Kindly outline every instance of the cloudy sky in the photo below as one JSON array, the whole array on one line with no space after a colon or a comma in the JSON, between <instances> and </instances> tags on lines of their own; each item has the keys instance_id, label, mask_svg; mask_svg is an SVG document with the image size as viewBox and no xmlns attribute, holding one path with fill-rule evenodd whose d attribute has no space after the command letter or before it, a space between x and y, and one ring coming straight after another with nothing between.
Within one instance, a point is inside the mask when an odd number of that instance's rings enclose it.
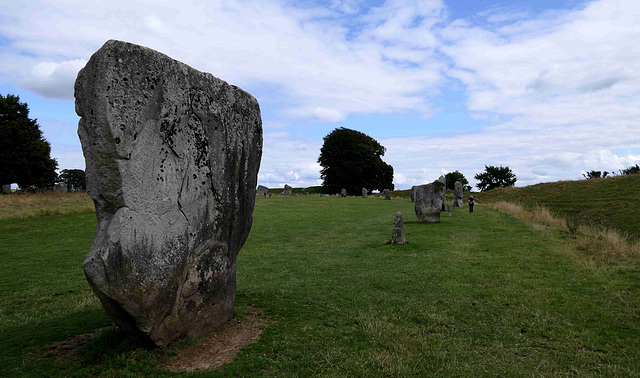
<instances>
[{"instance_id":1,"label":"cloudy sky","mask_svg":"<svg viewBox=\"0 0 640 378\"><path fill-rule=\"evenodd\" d=\"M339 126L355 129L372 136L388 149L383 159L394 167L396 189L432 181L443 173L459 170L470 180L487 165L508 165L518 177L517 186L551 181L580 179L583 170L618 170L640 162L640 0L510 0L266 1L153 1L23 0L5 1L0 10L0 94L15 94L30 105L31 116L37 118L61 169L84 168L73 101L73 84L78 71L107 39L118 39L147 46L238 86L256 96L261 106L264 130L264 150L258 182L273 188L287 183L296 187L321 184L317 160L323 137Z\"/></svg>"}]
</instances>

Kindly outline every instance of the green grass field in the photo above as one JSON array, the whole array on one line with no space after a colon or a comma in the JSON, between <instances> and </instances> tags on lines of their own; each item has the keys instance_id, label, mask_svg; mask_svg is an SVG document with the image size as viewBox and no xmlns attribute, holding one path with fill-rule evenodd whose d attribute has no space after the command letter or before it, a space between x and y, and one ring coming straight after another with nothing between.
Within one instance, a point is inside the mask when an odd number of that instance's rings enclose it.
<instances>
[{"instance_id":1,"label":"green grass field","mask_svg":"<svg viewBox=\"0 0 640 378\"><path fill-rule=\"evenodd\" d=\"M245 348L235 360L214 371L192 374L196 376L348 376L607 375L640 376L640 268L637 263L608 264L600 269L587 269L562 252L561 246L572 241L569 236L537 232L513 218L480 205L473 215L460 208L437 224L418 224L410 201L398 200L302 196L257 198L252 231L238 258L237 309L252 305L262 309L271 322L258 342ZM94 331L111 324L85 282L80 262L92 243L95 224L93 212L0 221L0 376L174 375L155 366L168 355L165 351L141 349L114 331L105 331L75 359L60 359L48 352L47 345ZM395 246L389 244L395 211L403 212L408 245Z\"/></svg>"}]
</instances>

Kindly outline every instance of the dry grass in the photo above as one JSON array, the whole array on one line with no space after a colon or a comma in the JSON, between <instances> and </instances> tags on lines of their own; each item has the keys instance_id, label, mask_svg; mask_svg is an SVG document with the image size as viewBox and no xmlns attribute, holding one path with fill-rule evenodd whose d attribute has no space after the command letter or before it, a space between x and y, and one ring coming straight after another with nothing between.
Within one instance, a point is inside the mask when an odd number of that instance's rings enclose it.
<instances>
[{"instance_id":1,"label":"dry grass","mask_svg":"<svg viewBox=\"0 0 640 378\"><path fill-rule=\"evenodd\" d=\"M607 228L580 225L580 226L573 225L570 221L555 216L546 208L539 205L530 210L521 205L503 201L499 201L488 205L500 212L508 214L528 224L537 231L543 232L547 236L552 232L557 232L573 236L570 245L563 247L571 255L585 261L589 261L589 266L593 263L592 259L596 258L604 262L611 262L615 263L626 262L640 263L640 241L635 241L615 230Z\"/></svg>"},{"instance_id":2,"label":"dry grass","mask_svg":"<svg viewBox=\"0 0 640 378\"><path fill-rule=\"evenodd\" d=\"M16 193L0 195L0 220L16 219L34 217L95 211L93 202L86 192L64 193L44 192L42 193Z\"/></svg>"}]
</instances>

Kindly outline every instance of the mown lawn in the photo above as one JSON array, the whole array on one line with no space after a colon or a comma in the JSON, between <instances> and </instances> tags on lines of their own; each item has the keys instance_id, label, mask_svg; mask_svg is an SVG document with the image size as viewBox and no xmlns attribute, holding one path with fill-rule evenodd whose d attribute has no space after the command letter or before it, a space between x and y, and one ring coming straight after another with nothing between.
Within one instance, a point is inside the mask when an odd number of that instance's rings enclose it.
<instances>
[{"instance_id":1,"label":"mown lawn","mask_svg":"<svg viewBox=\"0 0 640 378\"><path fill-rule=\"evenodd\" d=\"M565 241L548 238L507 216L479 205L473 215L460 208L437 224L418 224L410 201L312 196L257 198L253 230L238 259L237 307L258 306L272 321L258 342L247 347L234 361L215 371L194 374L207 376L254 375L273 376L323 376L580 375L640 375L640 271L637 266L608 266L599 270L587 270L556 248ZM82 258L91 245L95 224L93 213L0 221L0 376L48 375L173 375L154 367L167 353L141 349L116 337L109 330L77 360L57 360L47 353L46 346L111 324L85 282L81 267ZM403 212L408 245L392 246L389 242L395 211Z\"/></svg>"}]
</instances>

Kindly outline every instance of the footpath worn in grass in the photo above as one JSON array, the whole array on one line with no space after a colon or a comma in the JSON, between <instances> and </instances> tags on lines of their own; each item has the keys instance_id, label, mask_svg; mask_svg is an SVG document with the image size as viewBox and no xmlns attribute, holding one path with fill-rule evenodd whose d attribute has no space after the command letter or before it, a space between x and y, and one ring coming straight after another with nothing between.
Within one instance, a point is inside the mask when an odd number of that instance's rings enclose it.
<instances>
[{"instance_id":1,"label":"footpath worn in grass","mask_svg":"<svg viewBox=\"0 0 640 378\"><path fill-rule=\"evenodd\" d=\"M636 239L640 239L640 180L640 174L633 175L573 181L563 181L538 184L524 187L506 188L497 188L484 193L476 193L479 202L490 202L503 201L520 203L531 208L537 205L543 205L555 214L564 217L570 221L592 226L601 226L618 230Z\"/></svg>"},{"instance_id":2,"label":"footpath worn in grass","mask_svg":"<svg viewBox=\"0 0 640 378\"><path fill-rule=\"evenodd\" d=\"M259 341L249 346L232 362L213 372L199 372L195 376L309 376L350 376L553 375L640 375L640 273L637 266L614 266L598 271L586 269L554 247L558 243L509 216L479 205L472 215L464 209L454 209L453 217L444 216L439 224L418 224L410 201L307 196L257 198L253 230L238 258L237 307L258 306L272 321ZM95 223L92 213L0 222L0 333L0 375L170 375L154 367L166 354L129 345L110 351L117 334L109 330L86 350L79 361L48 358L44 347L68 337L89 332L110 324L85 282L79 263L91 244ZM403 212L407 245L395 246L389 244L395 211Z\"/></svg>"}]
</instances>

